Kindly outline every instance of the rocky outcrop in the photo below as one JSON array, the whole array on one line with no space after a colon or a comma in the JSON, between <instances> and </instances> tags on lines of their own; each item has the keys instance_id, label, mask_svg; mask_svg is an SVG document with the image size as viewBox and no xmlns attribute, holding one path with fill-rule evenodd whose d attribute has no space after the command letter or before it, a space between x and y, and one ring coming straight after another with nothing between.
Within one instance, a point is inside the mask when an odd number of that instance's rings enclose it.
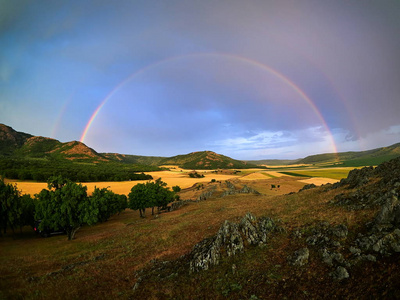
<instances>
[{"instance_id":1,"label":"rocky outcrop","mask_svg":"<svg viewBox=\"0 0 400 300\"><path fill-rule=\"evenodd\" d=\"M311 189L317 187L315 184L311 183L312 184L307 184L303 186L304 187L300 189L299 192L301 192L305 190Z\"/></svg>"},{"instance_id":2,"label":"rocky outcrop","mask_svg":"<svg viewBox=\"0 0 400 300\"><path fill-rule=\"evenodd\" d=\"M199 201L201 201L211 198L214 193L216 189L216 185L212 185L208 190L200 194L197 199Z\"/></svg>"},{"instance_id":3,"label":"rocky outcrop","mask_svg":"<svg viewBox=\"0 0 400 300\"><path fill-rule=\"evenodd\" d=\"M224 197L229 195L242 194L251 194L260 195L260 193L256 190L252 188L245 185L240 189L236 189L235 185L229 181L226 181L226 185L228 189L223 192L222 197Z\"/></svg>"},{"instance_id":4,"label":"rocky outcrop","mask_svg":"<svg viewBox=\"0 0 400 300\"><path fill-rule=\"evenodd\" d=\"M308 248L302 248L294 252L294 254L288 257L288 260L291 265L296 266L302 266L308 263L309 256L309 252Z\"/></svg>"},{"instance_id":5,"label":"rocky outcrop","mask_svg":"<svg viewBox=\"0 0 400 300\"><path fill-rule=\"evenodd\" d=\"M260 245L265 244L268 240L269 235L273 232L280 230L272 219L267 217L262 217L258 219L250 213L247 213L242 219L239 224L233 223L226 220L220 228L216 235L206 239L195 245L191 253L189 254L190 260L189 265L190 273L208 269L214 265L218 265L222 255L233 256L244 251L245 247L248 245Z\"/></svg>"}]
</instances>

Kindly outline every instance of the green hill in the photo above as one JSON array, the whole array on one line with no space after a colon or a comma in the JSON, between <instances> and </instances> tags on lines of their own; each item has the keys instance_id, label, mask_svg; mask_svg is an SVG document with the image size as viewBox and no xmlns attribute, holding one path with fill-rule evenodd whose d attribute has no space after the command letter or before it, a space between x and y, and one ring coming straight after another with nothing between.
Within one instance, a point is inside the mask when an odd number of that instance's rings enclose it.
<instances>
[{"instance_id":1,"label":"green hill","mask_svg":"<svg viewBox=\"0 0 400 300\"><path fill-rule=\"evenodd\" d=\"M101 153L104 157L112 161L125 163L132 164L148 165L152 166L156 166L161 165L161 161L167 158L164 157L148 156L131 155L114 153Z\"/></svg>"},{"instance_id":2,"label":"green hill","mask_svg":"<svg viewBox=\"0 0 400 300\"><path fill-rule=\"evenodd\" d=\"M210 151L203 151L199 152L194 152L184 155L178 155L170 158L166 158L160 162L160 165L177 165L182 168L187 169L236 169L253 168L258 166L243 161L235 160L229 157Z\"/></svg>"},{"instance_id":3,"label":"green hill","mask_svg":"<svg viewBox=\"0 0 400 300\"><path fill-rule=\"evenodd\" d=\"M391 146L373 149L372 150L353 152L344 152L335 154L333 153L322 154L309 156L303 159L297 161L296 163L301 164L323 164L339 166L354 167L374 165L377 165L381 163L400 156L400 142Z\"/></svg>"}]
</instances>

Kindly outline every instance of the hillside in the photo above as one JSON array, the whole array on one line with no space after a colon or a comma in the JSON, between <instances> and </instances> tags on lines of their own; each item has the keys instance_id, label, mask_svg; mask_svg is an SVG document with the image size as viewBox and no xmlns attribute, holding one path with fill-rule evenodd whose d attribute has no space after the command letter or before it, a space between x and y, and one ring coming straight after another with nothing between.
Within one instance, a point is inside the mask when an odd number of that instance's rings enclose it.
<instances>
[{"instance_id":1,"label":"hillside","mask_svg":"<svg viewBox=\"0 0 400 300\"><path fill-rule=\"evenodd\" d=\"M377 165L381 163L400 156L400 142L391 146L373 149L372 150L353 152L343 152L335 154L333 153L322 154L309 156L305 158L301 159L296 162L298 164L333 164L337 166L354 167L364 166L371 165Z\"/></svg>"},{"instance_id":2,"label":"hillside","mask_svg":"<svg viewBox=\"0 0 400 300\"><path fill-rule=\"evenodd\" d=\"M284 165L297 164L299 160L300 159L293 160L275 159L266 159L264 160L246 160L246 162L255 165L259 165L276 166L280 166Z\"/></svg>"},{"instance_id":3,"label":"hillside","mask_svg":"<svg viewBox=\"0 0 400 300\"><path fill-rule=\"evenodd\" d=\"M8 234L1 237L0 258L0 272L4 275L0 284L0 298L69 299L263 299L327 299L366 299L397 299L400 280L400 220L399 185L400 157L374 168L355 169L346 178L335 184L299 190L303 185L296 178L284 177L244 183L239 180L201 184L181 193L181 201L174 202L175 209L153 216L148 212L146 218L140 218L138 212L128 209L104 223L92 226L84 226L77 234L75 241L69 243L63 235L44 239L35 236L31 228L26 227L15 235ZM270 190L270 183L280 183L280 189ZM246 190L256 189L259 193L242 193L247 184Z\"/></svg>"},{"instance_id":4,"label":"hillside","mask_svg":"<svg viewBox=\"0 0 400 300\"><path fill-rule=\"evenodd\" d=\"M66 160L84 162L104 162L109 160L81 142L75 141L64 143L54 139L39 136L35 136L25 133L16 131L12 128L3 124L0 124L0 156L5 156L28 159L45 159Z\"/></svg>"},{"instance_id":5,"label":"hillside","mask_svg":"<svg viewBox=\"0 0 400 300\"><path fill-rule=\"evenodd\" d=\"M136 164L143 165L156 166L161 165L161 161L167 158L164 157L148 156L131 155L114 153L101 153L104 157L112 161L125 163L130 164Z\"/></svg>"},{"instance_id":6,"label":"hillside","mask_svg":"<svg viewBox=\"0 0 400 300\"><path fill-rule=\"evenodd\" d=\"M129 155L114 153L98 153L93 149L80 142L75 141L64 143L54 139L32 135L16 131L10 127L0 124L0 157L4 156L22 159L47 159L62 161L66 160L75 162L96 163L104 162L157 167L161 165L177 165L186 169L229 169L234 168L239 169L256 167L256 165L241 161L209 151L195 152L189 154L170 157L159 157L149 156Z\"/></svg>"},{"instance_id":7,"label":"hillside","mask_svg":"<svg viewBox=\"0 0 400 300\"><path fill-rule=\"evenodd\" d=\"M0 124L0 155L12 155L14 151L18 149L24 145L24 144L28 139L33 137L32 135L25 133L16 131L12 128L3 124Z\"/></svg>"},{"instance_id":8,"label":"hillside","mask_svg":"<svg viewBox=\"0 0 400 300\"><path fill-rule=\"evenodd\" d=\"M202 151L200 152L194 152L184 155L180 155L164 159L160 161L160 165L177 165L182 168L187 169L236 169L253 168L258 166L241 161L232 159L232 158L210 151Z\"/></svg>"}]
</instances>

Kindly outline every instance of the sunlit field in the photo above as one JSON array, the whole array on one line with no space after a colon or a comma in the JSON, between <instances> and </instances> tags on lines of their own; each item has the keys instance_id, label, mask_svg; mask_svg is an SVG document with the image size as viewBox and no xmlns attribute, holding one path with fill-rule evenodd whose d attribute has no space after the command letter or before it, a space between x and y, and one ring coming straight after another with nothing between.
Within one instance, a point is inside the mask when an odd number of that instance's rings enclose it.
<instances>
[{"instance_id":1,"label":"sunlit field","mask_svg":"<svg viewBox=\"0 0 400 300\"><path fill-rule=\"evenodd\" d=\"M188 174L191 170L185 170L175 166L163 166L171 169L168 171L146 172L146 174L152 175L153 179L161 178L170 187L178 185L183 189L188 188L197 183L205 183L210 182L213 178L217 181L223 181L231 179L239 179L243 181L249 181L271 179L278 178L283 176L290 177L297 177L281 173L285 169L285 165L280 169L275 167L271 170L249 169L241 170L235 174L235 172L220 172L216 173L211 170L195 170L200 174L204 175L204 178L190 178ZM346 177L348 173L352 168L337 168L321 169L315 168L311 169L306 166L304 170L300 165L294 170L289 170L292 173L308 176L311 178L296 178L302 182L308 184L312 183L319 185L329 183L333 183L341 179ZM91 193L95 187L102 188L107 187L115 193L128 195L133 186L139 183L143 183L147 181L122 181L120 182L86 182L82 184L88 187L88 193ZM6 182L15 183L23 193L34 195L47 187L47 183L42 183L27 181L6 180Z\"/></svg>"}]
</instances>

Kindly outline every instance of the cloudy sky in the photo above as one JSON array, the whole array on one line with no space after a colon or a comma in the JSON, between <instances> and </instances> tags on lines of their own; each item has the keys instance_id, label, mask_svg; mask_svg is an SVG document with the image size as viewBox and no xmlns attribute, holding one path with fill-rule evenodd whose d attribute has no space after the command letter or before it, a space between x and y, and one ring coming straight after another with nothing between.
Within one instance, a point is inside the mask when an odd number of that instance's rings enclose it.
<instances>
[{"instance_id":1,"label":"cloudy sky","mask_svg":"<svg viewBox=\"0 0 400 300\"><path fill-rule=\"evenodd\" d=\"M237 159L298 158L313 154L337 151L364 150L390 145L400 141L400 1L339 0L333 1L307 0L267 0L135 1L46 1L0 0L0 122L27 133L55 138L63 142L80 140L97 151L142 155L169 156L204 150L211 150Z\"/></svg>"}]
</instances>

